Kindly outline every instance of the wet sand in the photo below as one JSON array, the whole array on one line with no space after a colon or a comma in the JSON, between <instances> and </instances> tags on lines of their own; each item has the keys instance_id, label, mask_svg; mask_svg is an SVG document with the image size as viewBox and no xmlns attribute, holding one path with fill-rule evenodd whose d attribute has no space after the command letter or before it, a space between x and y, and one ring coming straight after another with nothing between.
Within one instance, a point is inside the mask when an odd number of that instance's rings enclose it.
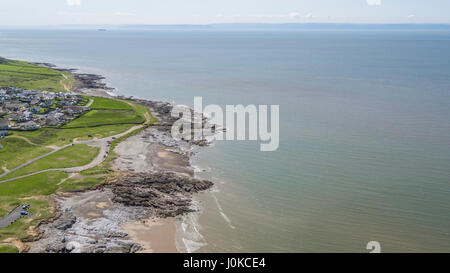
<instances>
[{"instance_id":1,"label":"wet sand","mask_svg":"<svg viewBox=\"0 0 450 273\"><path fill-rule=\"evenodd\" d=\"M173 218L167 218L163 219L157 218L150 218L150 219L143 221L130 222L123 225L122 228L129 236L132 240L140 244L143 249L137 252L142 253L177 253L178 251L176 247L176 230L175 223Z\"/></svg>"}]
</instances>

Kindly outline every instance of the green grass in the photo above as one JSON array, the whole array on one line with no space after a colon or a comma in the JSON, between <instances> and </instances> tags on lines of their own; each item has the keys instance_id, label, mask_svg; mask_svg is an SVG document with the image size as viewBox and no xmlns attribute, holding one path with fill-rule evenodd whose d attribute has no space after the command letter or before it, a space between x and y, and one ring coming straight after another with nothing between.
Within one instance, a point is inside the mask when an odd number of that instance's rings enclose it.
<instances>
[{"instance_id":1,"label":"green grass","mask_svg":"<svg viewBox=\"0 0 450 273\"><path fill-rule=\"evenodd\" d=\"M78 144L76 145L70 146L46 157L41 159L15 171L10 173L4 177L0 178L0 182L7 179L21 176L37 172L43 170L53 169L66 168L81 166L89 164L94 158L98 155L99 149L98 147L93 147L83 144Z\"/></svg>"},{"instance_id":2,"label":"green grass","mask_svg":"<svg viewBox=\"0 0 450 273\"><path fill-rule=\"evenodd\" d=\"M4 147L0 151L0 166L4 166L8 169L12 169L20 165L29 160L39 156L47 153L51 151L51 149L43 147L31 145L23 139L11 137L7 137L0 140L0 144Z\"/></svg>"},{"instance_id":3,"label":"green grass","mask_svg":"<svg viewBox=\"0 0 450 273\"><path fill-rule=\"evenodd\" d=\"M23 178L0 184L0 197L6 197L7 199L14 198L21 198L29 196L49 195L55 192L58 187L57 183L68 176L65 172L54 171L46 172Z\"/></svg>"},{"instance_id":4,"label":"green grass","mask_svg":"<svg viewBox=\"0 0 450 273\"><path fill-rule=\"evenodd\" d=\"M112 110L107 109L103 110L93 110L89 112L81 117L62 127L64 128L83 127L88 127L105 125L116 124L134 124L141 123L145 122L145 118L132 110Z\"/></svg>"},{"instance_id":5,"label":"green grass","mask_svg":"<svg viewBox=\"0 0 450 273\"><path fill-rule=\"evenodd\" d=\"M40 222L49 218L53 215L50 210L50 201L36 198L32 196L47 196L54 193L59 188L58 183L69 176L64 172L51 171L0 184L0 217L8 213L17 206L26 203L31 205L29 216L21 218L9 226L3 229L0 229L0 242L8 238L13 238L24 239L28 237L27 229L31 226L35 226Z\"/></svg>"},{"instance_id":6,"label":"green grass","mask_svg":"<svg viewBox=\"0 0 450 273\"><path fill-rule=\"evenodd\" d=\"M119 124L117 125L112 125L96 127L71 129L66 130L62 129L46 128L34 131L13 132L11 136L5 138L0 140L0 144L4 147L0 151L0 167L4 166L8 169L12 169L27 161L52 151L52 149L44 147L48 145L55 145L60 146L71 143L69 141L75 139L80 140L86 140L94 138L103 138L108 136L120 134L133 126L129 124ZM22 139L15 137L17 136L25 137L33 143L39 146L32 145ZM92 134L92 138L87 136ZM1 169L0 173L4 173Z\"/></svg>"},{"instance_id":7,"label":"green grass","mask_svg":"<svg viewBox=\"0 0 450 273\"><path fill-rule=\"evenodd\" d=\"M57 71L51 69L30 64L26 62L9 60L0 57L0 86L5 87L12 87L28 89L37 89L57 92L61 91L65 91L64 87L62 83L66 84L67 88L72 88L75 82L73 78L70 74ZM64 74L67 78L63 77Z\"/></svg>"},{"instance_id":8,"label":"green grass","mask_svg":"<svg viewBox=\"0 0 450 273\"><path fill-rule=\"evenodd\" d=\"M79 106L84 106L89 103L90 99L89 98L91 97L81 96L81 100L76 104Z\"/></svg>"},{"instance_id":9,"label":"green grass","mask_svg":"<svg viewBox=\"0 0 450 273\"><path fill-rule=\"evenodd\" d=\"M21 204L26 203L30 204L31 206L29 210L30 214L29 216L21 218L9 226L5 228L0 230L0 241L10 238L25 239L29 237L27 230L30 226L36 226L40 222L44 220L49 219L52 215L50 211L50 201L31 198L26 199L6 200L0 200L0 206L7 202L13 202L10 204L14 204L14 207Z\"/></svg>"},{"instance_id":10,"label":"green grass","mask_svg":"<svg viewBox=\"0 0 450 273\"><path fill-rule=\"evenodd\" d=\"M30 225L36 225L41 221L51 217L50 206L50 201L33 198L29 198L32 196L46 196L55 193L59 186L57 184L63 179L68 177L67 173L53 171L51 172L47 172L24 178L13 181L0 184L0 217L5 215L16 207L25 203L30 204L31 208L29 210L30 216L21 218L9 226L3 229L0 229L0 242L8 238L14 238L23 239L29 236L26 231Z\"/></svg>"},{"instance_id":11,"label":"green grass","mask_svg":"<svg viewBox=\"0 0 450 273\"><path fill-rule=\"evenodd\" d=\"M158 121L153 115L152 117L150 110L146 107L142 105L138 104L134 104L134 108L137 113L142 116L145 116L147 114L150 118L150 120L149 125L153 124Z\"/></svg>"},{"instance_id":12,"label":"green grass","mask_svg":"<svg viewBox=\"0 0 450 273\"><path fill-rule=\"evenodd\" d=\"M132 108L129 104L125 102L120 100L107 98L99 97L89 97L94 100L94 101L90 107L90 108L103 109L114 109L131 110Z\"/></svg>"},{"instance_id":13,"label":"green grass","mask_svg":"<svg viewBox=\"0 0 450 273\"><path fill-rule=\"evenodd\" d=\"M91 135L96 138L103 138L109 136L118 134L123 132L134 126L129 124L119 124L117 125L110 125L98 127L84 128L63 129L47 128L43 128L35 131L31 131L15 132L13 133L27 138L34 143L41 145L54 145L61 146L65 144L69 144L71 140L75 139L80 140L86 140L90 139L87 135Z\"/></svg>"},{"instance_id":14,"label":"green grass","mask_svg":"<svg viewBox=\"0 0 450 273\"><path fill-rule=\"evenodd\" d=\"M147 107L130 102L130 103L121 100L98 97L91 97L94 101L90 108L94 109L81 117L62 127L64 128L89 127L110 124L132 124L145 123L145 114L151 115Z\"/></svg>"},{"instance_id":15,"label":"green grass","mask_svg":"<svg viewBox=\"0 0 450 273\"><path fill-rule=\"evenodd\" d=\"M8 245L4 245L6 246L0 246L0 253L18 253L19 251L16 247Z\"/></svg>"},{"instance_id":16,"label":"green grass","mask_svg":"<svg viewBox=\"0 0 450 273\"><path fill-rule=\"evenodd\" d=\"M88 177L74 178L70 178L65 181L61 184L61 189L65 191L77 191L87 189L91 187L105 182L106 177L104 176L86 176Z\"/></svg>"}]
</instances>

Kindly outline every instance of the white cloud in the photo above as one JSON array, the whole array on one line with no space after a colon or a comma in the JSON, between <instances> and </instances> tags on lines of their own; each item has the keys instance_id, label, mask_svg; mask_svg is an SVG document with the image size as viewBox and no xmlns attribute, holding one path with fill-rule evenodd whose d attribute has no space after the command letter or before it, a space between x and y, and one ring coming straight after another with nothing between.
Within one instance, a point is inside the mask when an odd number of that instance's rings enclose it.
<instances>
[{"instance_id":1,"label":"white cloud","mask_svg":"<svg viewBox=\"0 0 450 273\"><path fill-rule=\"evenodd\" d=\"M381 4L381 0L366 0L367 4L370 6L380 6Z\"/></svg>"},{"instance_id":2,"label":"white cloud","mask_svg":"<svg viewBox=\"0 0 450 273\"><path fill-rule=\"evenodd\" d=\"M253 22L257 20L263 22L282 22L311 20L316 20L321 17L315 15L311 13L306 13L306 14L294 11L288 13L282 14L249 14L245 15L241 14L237 14L229 15L220 13L215 15L214 18L217 20L234 20L247 21L251 21Z\"/></svg>"},{"instance_id":3,"label":"white cloud","mask_svg":"<svg viewBox=\"0 0 450 273\"><path fill-rule=\"evenodd\" d=\"M70 6L80 6L81 4L81 0L67 0L67 4Z\"/></svg>"},{"instance_id":4,"label":"white cloud","mask_svg":"<svg viewBox=\"0 0 450 273\"><path fill-rule=\"evenodd\" d=\"M291 19L294 19L299 17L299 13L297 12L293 12L289 13L288 17Z\"/></svg>"},{"instance_id":5,"label":"white cloud","mask_svg":"<svg viewBox=\"0 0 450 273\"><path fill-rule=\"evenodd\" d=\"M417 17L413 14L407 16L408 18L412 18Z\"/></svg>"}]
</instances>

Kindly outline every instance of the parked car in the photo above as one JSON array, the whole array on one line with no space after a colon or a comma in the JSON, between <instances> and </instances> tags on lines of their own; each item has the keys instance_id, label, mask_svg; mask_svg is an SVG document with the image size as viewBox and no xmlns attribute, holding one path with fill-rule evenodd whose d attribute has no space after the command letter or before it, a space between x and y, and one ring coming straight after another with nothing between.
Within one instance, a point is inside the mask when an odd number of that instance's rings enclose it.
<instances>
[{"instance_id":1,"label":"parked car","mask_svg":"<svg viewBox=\"0 0 450 273\"><path fill-rule=\"evenodd\" d=\"M27 216L29 213L25 211L21 211L20 215L21 214L23 216Z\"/></svg>"}]
</instances>

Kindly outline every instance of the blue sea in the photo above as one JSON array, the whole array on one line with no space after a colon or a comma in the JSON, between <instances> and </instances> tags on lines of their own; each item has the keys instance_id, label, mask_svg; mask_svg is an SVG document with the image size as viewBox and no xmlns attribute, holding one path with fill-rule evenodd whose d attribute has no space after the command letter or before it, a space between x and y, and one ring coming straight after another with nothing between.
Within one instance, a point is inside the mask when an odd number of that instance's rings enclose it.
<instances>
[{"instance_id":1,"label":"blue sea","mask_svg":"<svg viewBox=\"0 0 450 273\"><path fill-rule=\"evenodd\" d=\"M0 56L15 59L53 63L61 67L77 68L84 72L103 74L108 84L118 89L116 93L192 105L195 96L203 96L203 104L255 104L280 105L280 148L273 152L261 152L257 141L216 141L212 147L202 148L192 163L199 168L198 176L215 180L214 191L196 196L196 204L202 211L185 218L182 227L185 233L181 239L186 251L209 252L368 252L366 246L369 241L379 241L382 252L450 252L450 30L435 30L276 30L133 30L115 29L106 31L82 30L0 29Z\"/></svg>"}]
</instances>

